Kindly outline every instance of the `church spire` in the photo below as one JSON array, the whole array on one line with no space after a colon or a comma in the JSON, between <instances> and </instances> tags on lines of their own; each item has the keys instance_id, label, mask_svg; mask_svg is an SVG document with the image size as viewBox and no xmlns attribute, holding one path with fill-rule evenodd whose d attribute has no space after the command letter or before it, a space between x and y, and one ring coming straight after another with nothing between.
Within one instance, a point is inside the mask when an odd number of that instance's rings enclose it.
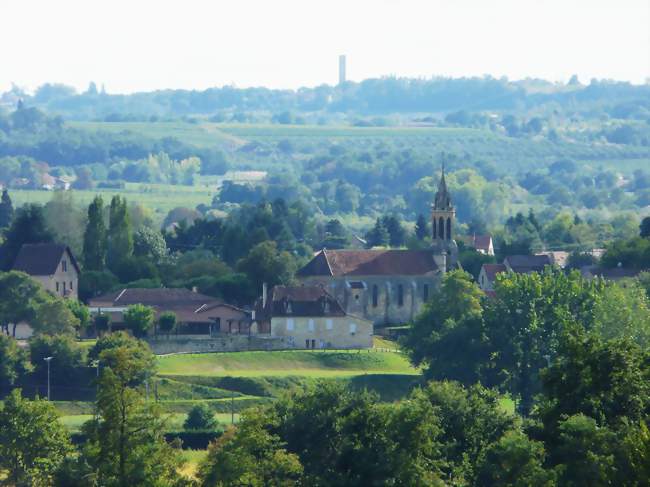
<instances>
[{"instance_id":1,"label":"church spire","mask_svg":"<svg viewBox=\"0 0 650 487\"><path fill-rule=\"evenodd\" d=\"M445 166L443 161L442 168L441 177L435 197L434 204L434 209L441 210L447 210L452 208L450 195L449 191L447 187L445 176Z\"/></svg>"}]
</instances>

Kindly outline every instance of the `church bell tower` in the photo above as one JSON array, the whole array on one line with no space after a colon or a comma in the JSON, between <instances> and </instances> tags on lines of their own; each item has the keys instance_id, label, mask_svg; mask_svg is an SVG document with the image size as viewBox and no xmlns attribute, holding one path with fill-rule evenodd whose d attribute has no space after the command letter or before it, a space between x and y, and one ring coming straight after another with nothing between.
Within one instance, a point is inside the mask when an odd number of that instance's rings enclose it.
<instances>
[{"instance_id":1,"label":"church bell tower","mask_svg":"<svg viewBox=\"0 0 650 487\"><path fill-rule=\"evenodd\" d=\"M456 212L451 200L451 197L446 183L444 163L443 162L441 177L432 207L431 217L432 229L432 246L434 251L447 254L447 260L450 265L455 265L457 261L457 255L458 251L456 243L453 238L454 232Z\"/></svg>"}]
</instances>

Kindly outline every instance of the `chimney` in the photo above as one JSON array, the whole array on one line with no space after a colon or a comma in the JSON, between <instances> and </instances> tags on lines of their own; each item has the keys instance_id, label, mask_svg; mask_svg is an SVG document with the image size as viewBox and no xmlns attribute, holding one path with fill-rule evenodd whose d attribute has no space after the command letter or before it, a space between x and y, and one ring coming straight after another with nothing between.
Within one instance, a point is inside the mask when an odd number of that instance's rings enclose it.
<instances>
[{"instance_id":1,"label":"chimney","mask_svg":"<svg viewBox=\"0 0 650 487\"><path fill-rule=\"evenodd\" d=\"M266 307L267 297L267 283L264 282L262 286L262 308L264 308Z\"/></svg>"},{"instance_id":2,"label":"chimney","mask_svg":"<svg viewBox=\"0 0 650 487\"><path fill-rule=\"evenodd\" d=\"M197 286L193 286L191 290L194 293L198 293L198 288Z\"/></svg>"}]
</instances>

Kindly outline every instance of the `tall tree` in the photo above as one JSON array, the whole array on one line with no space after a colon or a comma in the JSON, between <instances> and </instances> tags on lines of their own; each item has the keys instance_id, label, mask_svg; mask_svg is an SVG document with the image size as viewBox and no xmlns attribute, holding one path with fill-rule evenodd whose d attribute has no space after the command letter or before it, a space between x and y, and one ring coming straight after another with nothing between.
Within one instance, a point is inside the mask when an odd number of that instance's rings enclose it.
<instances>
[{"instance_id":1,"label":"tall tree","mask_svg":"<svg viewBox=\"0 0 650 487\"><path fill-rule=\"evenodd\" d=\"M109 226L107 246L107 262L110 269L115 272L119 267L122 262L133 254L133 239L127 205L126 199L117 195L112 198L110 207L109 218Z\"/></svg>"},{"instance_id":2,"label":"tall tree","mask_svg":"<svg viewBox=\"0 0 650 487\"><path fill-rule=\"evenodd\" d=\"M0 228L9 227L12 221L14 214L14 210L13 206L12 201L7 190L4 188L0 202Z\"/></svg>"},{"instance_id":3,"label":"tall tree","mask_svg":"<svg viewBox=\"0 0 650 487\"><path fill-rule=\"evenodd\" d=\"M39 284L24 272L12 271L5 273L0 272L0 327L7 333L9 333L9 326L13 325L12 335L15 335L16 327L19 322L33 322L36 317L39 308L43 303L53 300Z\"/></svg>"},{"instance_id":4,"label":"tall tree","mask_svg":"<svg viewBox=\"0 0 650 487\"><path fill-rule=\"evenodd\" d=\"M25 206L16 212L16 216L13 221L6 234L5 241L0 249L0 268L4 270L10 269L13 265L16 257L23 244L36 243L47 243L53 241L53 235L47 228L42 206L32 204Z\"/></svg>"},{"instance_id":5,"label":"tall tree","mask_svg":"<svg viewBox=\"0 0 650 487\"><path fill-rule=\"evenodd\" d=\"M104 221L104 206L102 196L96 196L88 207L88 221L84 235L83 248L83 252L84 270L103 271L105 265L107 241L107 233Z\"/></svg>"},{"instance_id":6,"label":"tall tree","mask_svg":"<svg viewBox=\"0 0 650 487\"><path fill-rule=\"evenodd\" d=\"M423 214L419 214L416 222L415 229L415 234L418 239L421 240L425 239L429 234L429 231L427 222Z\"/></svg>"},{"instance_id":7,"label":"tall tree","mask_svg":"<svg viewBox=\"0 0 650 487\"><path fill-rule=\"evenodd\" d=\"M54 405L48 401L38 400L31 401L22 397L20 390L14 390L4 401L4 406L0 411L0 468L6 472L9 484L19 487L51 485L54 474L64 460L73 450L65 428L58 420L58 416Z\"/></svg>"}]
</instances>

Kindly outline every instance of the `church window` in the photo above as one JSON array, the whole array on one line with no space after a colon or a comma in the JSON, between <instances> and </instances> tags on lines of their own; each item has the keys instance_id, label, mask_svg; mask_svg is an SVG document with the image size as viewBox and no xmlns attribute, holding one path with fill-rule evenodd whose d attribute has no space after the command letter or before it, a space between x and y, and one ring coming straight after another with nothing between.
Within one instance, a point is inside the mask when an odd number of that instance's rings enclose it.
<instances>
[{"instance_id":1,"label":"church window","mask_svg":"<svg viewBox=\"0 0 650 487\"><path fill-rule=\"evenodd\" d=\"M449 216L447 219L447 225L446 234L447 240L450 240L451 238L451 219Z\"/></svg>"},{"instance_id":2,"label":"church window","mask_svg":"<svg viewBox=\"0 0 650 487\"><path fill-rule=\"evenodd\" d=\"M423 301L427 302L429 297L429 286L428 284L424 284L423 287Z\"/></svg>"},{"instance_id":3,"label":"church window","mask_svg":"<svg viewBox=\"0 0 650 487\"><path fill-rule=\"evenodd\" d=\"M438 238L443 239L445 238L444 229L444 220L441 216L439 219L439 233Z\"/></svg>"},{"instance_id":4,"label":"church window","mask_svg":"<svg viewBox=\"0 0 650 487\"><path fill-rule=\"evenodd\" d=\"M378 305L378 287L377 285L373 285L372 292L372 305L373 307L377 307Z\"/></svg>"},{"instance_id":5,"label":"church window","mask_svg":"<svg viewBox=\"0 0 650 487\"><path fill-rule=\"evenodd\" d=\"M437 225L435 223L435 219L432 226L433 236L432 234L433 239L436 239L437 237Z\"/></svg>"},{"instance_id":6,"label":"church window","mask_svg":"<svg viewBox=\"0 0 650 487\"><path fill-rule=\"evenodd\" d=\"M398 300L398 306L403 306L404 302L404 293L403 286L404 285L400 284L398 286L398 297L397 302Z\"/></svg>"}]
</instances>

